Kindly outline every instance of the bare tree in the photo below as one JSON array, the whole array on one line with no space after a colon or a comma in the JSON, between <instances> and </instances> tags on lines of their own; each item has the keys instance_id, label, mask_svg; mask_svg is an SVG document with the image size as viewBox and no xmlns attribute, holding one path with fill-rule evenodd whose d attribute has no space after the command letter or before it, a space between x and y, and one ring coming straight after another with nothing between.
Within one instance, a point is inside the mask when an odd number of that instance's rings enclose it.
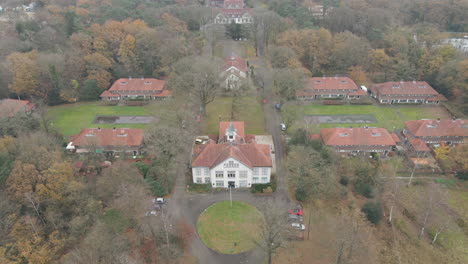
<instances>
[{"instance_id":1,"label":"bare tree","mask_svg":"<svg viewBox=\"0 0 468 264\"><path fill-rule=\"evenodd\" d=\"M447 204L447 192L438 184L431 182L431 184L427 186L425 193L421 198L421 205L422 211L420 212L420 216L421 228L419 233L418 238L420 238L424 235L426 228L431 222L435 221L440 214L444 214L444 209ZM433 238L433 243L437 240L437 236L445 229L448 222L442 221L444 223L439 226L438 230L438 234ZM443 216L447 219L449 217Z\"/></svg>"},{"instance_id":2,"label":"bare tree","mask_svg":"<svg viewBox=\"0 0 468 264\"><path fill-rule=\"evenodd\" d=\"M202 114L206 114L206 107L209 103L213 102L220 90L220 86L218 74L220 62L212 58L196 56L183 59L176 64L175 69L175 77L170 80L169 86L180 96L194 99L196 104L198 104Z\"/></svg>"},{"instance_id":3,"label":"bare tree","mask_svg":"<svg viewBox=\"0 0 468 264\"><path fill-rule=\"evenodd\" d=\"M287 211L288 207L286 202L282 200L276 199L269 199L259 203L263 205L260 209L264 217L264 221L259 221L260 233L260 239L257 241L253 241L267 254L268 264L272 264L272 258L273 256L279 248L284 247L285 243L285 238L288 234L286 233L289 232L288 227L287 216L288 218Z\"/></svg>"}]
</instances>

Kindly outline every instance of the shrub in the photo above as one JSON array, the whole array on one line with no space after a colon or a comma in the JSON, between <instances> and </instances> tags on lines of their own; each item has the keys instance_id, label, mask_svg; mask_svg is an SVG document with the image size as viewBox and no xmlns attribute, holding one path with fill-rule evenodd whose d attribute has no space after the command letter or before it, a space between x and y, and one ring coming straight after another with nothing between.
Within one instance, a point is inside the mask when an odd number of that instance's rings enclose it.
<instances>
[{"instance_id":1,"label":"shrub","mask_svg":"<svg viewBox=\"0 0 468 264\"><path fill-rule=\"evenodd\" d=\"M298 185L295 191L295 199L299 201L306 201L308 197L308 194L304 186L302 185Z\"/></svg>"},{"instance_id":2,"label":"shrub","mask_svg":"<svg viewBox=\"0 0 468 264\"><path fill-rule=\"evenodd\" d=\"M456 172L455 175L458 179L466 181L467 179L468 181L468 171L458 171L460 172Z\"/></svg>"},{"instance_id":3,"label":"shrub","mask_svg":"<svg viewBox=\"0 0 468 264\"><path fill-rule=\"evenodd\" d=\"M145 180L145 181L149 186L150 190L154 196L165 196L167 193L164 187L162 187L160 183L152 178L153 177L147 177Z\"/></svg>"},{"instance_id":4,"label":"shrub","mask_svg":"<svg viewBox=\"0 0 468 264\"><path fill-rule=\"evenodd\" d=\"M271 174L270 181L270 183L260 184L252 184L251 187L251 193L270 193L276 191L277 187L276 175L275 174Z\"/></svg>"},{"instance_id":5,"label":"shrub","mask_svg":"<svg viewBox=\"0 0 468 264\"><path fill-rule=\"evenodd\" d=\"M349 182L349 178L346 176L341 176L339 183L344 186L347 186Z\"/></svg>"},{"instance_id":6,"label":"shrub","mask_svg":"<svg viewBox=\"0 0 468 264\"><path fill-rule=\"evenodd\" d=\"M189 186L189 191L197 192L204 193L202 192L207 192L211 191L212 187L211 184L200 184L190 183Z\"/></svg>"},{"instance_id":7,"label":"shrub","mask_svg":"<svg viewBox=\"0 0 468 264\"><path fill-rule=\"evenodd\" d=\"M380 203L368 202L361 208L361 212L363 212L366 216L368 220L369 221L374 224L378 224L381 218L382 213Z\"/></svg>"},{"instance_id":8,"label":"shrub","mask_svg":"<svg viewBox=\"0 0 468 264\"><path fill-rule=\"evenodd\" d=\"M355 192L367 198L373 198L373 191L371 186L367 183L360 181L359 181L354 184L354 186Z\"/></svg>"},{"instance_id":9,"label":"shrub","mask_svg":"<svg viewBox=\"0 0 468 264\"><path fill-rule=\"evenodd\" d=\"M146 177L148 171L151 167L152 166L144 163L144 162L138 161L140 162L136 162L135 165L143 176Z\"/></svg>"}]
</instances>

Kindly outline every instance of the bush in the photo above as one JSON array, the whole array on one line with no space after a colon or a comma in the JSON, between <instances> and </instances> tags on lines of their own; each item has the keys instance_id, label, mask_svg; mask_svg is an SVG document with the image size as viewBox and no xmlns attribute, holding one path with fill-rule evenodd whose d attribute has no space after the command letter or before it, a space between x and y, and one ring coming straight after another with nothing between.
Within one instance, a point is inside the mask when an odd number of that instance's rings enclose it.
<instances>
[{"instance_id":1,"label":"bush","mask_svg":"<svg viewBox=\"0 0 468 264\"><path fill-rule=\"evenodd\" d=\"M342 176L340 179L339 183L344 186L347 186L349 182L349 178L346 176Z\"/></svg>"},{"instance_id":2,"label":"bush","mask_svg":"<svg viewBox=\"0 0 468 264\"><path fill-rule=\"evenodd\" d=\"M466 181L467 179L468 181L468 171L458 171L460 172L456 172L455 175L458 179Z\"/></svg>"},{"instance_id":3,"label":"bush","mask_svg":"<svg viewBox=\"0 0 468 264\"><path fill-rule=\"evenodd\" d=\"M140 162L136 162L135 165L143 176L146 177L147 173L151 167L152 166L144 163L144 162L138 161Z\"/></svg>"},{"instance_id":4,"label":"bush","mask_svg":"<svg viewBox=\"0 0 468 264\"><path fill-rule=\"evenodd\" d=\"M295 199L299 201L306 201L308 197L308 194L304 186L302 185L300 185L296 188L295 193Z\"/></svg>"},{"instance_id":5,"label":"bush","mask_svg":"<svg viewBox=\"0 0 468 264\"><path fill-rule=\"evenodd\" d=\"M270 179L270 183L260 184L252 184L251 187L251 193L270 193L276 191L277 187L276 175L275 174L271 174Z\"/></svg>"},{"instance_id":6,"label":"bush","mask_svg":"<svg viewBox=\"0 0 468 264\"><path fill-rule=\"evenodd\" d=\"M160 183L152 178L153 177L147 177L145 180L145 181L149 186L150 190L154 196L165 196L167 193L164 187L162 187Z\"/></svg>"},{"instance_id":7,"label":"bush","mask_svg":"<svg viewBox=\"0 0 468 264\"><path fill-rule=\"evenodd\" d=\"M356 192L357 193L367 198L373 198L373 191L371 186L367 183L360 181L359 181L354 184L354 188Z\"/></svg>"},{"instance_id":8,"label":"bush","mask_svg":"<svg viewBox=\"0 0 468 264\"><path fill-rule=\"evenodd\" d=\"M365 204L364 205L361 210L366 216L368 220L369 221L374 224L378 224L381 218L382 214L381 207L379 203L369 202Z\"/></svg>"}]
</instances>

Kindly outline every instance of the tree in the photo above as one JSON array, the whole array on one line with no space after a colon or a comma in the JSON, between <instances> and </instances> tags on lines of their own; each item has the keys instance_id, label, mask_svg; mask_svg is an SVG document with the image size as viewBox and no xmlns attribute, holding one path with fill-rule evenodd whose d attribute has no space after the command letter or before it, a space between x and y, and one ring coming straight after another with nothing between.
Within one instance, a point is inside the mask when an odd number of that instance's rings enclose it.
<instances>
[{"instance_id":1,"label":"tree","mask_svg":"<svg viewBox=\"0 0 468 264\"><path fill-rule=\"evenodd\" d=\"M38 54L36 50L26 53L20 53L16 52L9 55L7 59L10 64L11 62L11 70L13 74L13 82L9 86L9 88L12 92L22 96L26 96L41 95L40 91L38 90L39 86L38 80L39 76L39 68L37 64L37 56Z\"/></svg>"},{"instance_id":2,"label":"tree","mask_svg":"<svg viewBox=\"0 0 468 264\"><path fill-rule=\"evenodd\" d=\"M274 69L275 68L288 68L291 64L295 64L294 61L297 60L297 56L293 50L287 47L277 46L270 48L270 49L268 53L269 59Z\"/></svg>"},{"instance_id":3,"label":"tree","mask_svg":"<svg viewBox=\"0 0 468 264\"><path fill-rule=\"evenodd\" d=\"M237 24L234 21L227 25L226 26L226 36L234 40L238 40L246 37L247 36L246 29L241 24Z\"/></svg>"},{"instance_id":4,"label":"tree","mask_svg":"<svg viewBox=\"0 0 468 264\"><path fill-rule=\"evenodd\" d=\"M96 80L91 79L89 80L84 81L83 86L83 88L80 95L80 100L89 101L93 101L99 99L99 97L102 91L98 86Z\"/></svg>"},{"instance_id":5,"label":"tree","mask_svg":"<svg viewBox=\"0 0 468 264\"><path fill-rule=\"evenodd\" d=\"M425 233L426 227L439 216L442 215L446 218L446 214L442 211L447 205L447 192L438 184L431 182L427 187L425 191L425 195L422 195L419 202L420 206L419 215L418 219L420 223L421 228L419 233L418 238L422 238ZM434 238L434 243L439 234L445 229L445 224L442 224L437 232L439 233Z\"/></svg>"},{"instance_id":6,"label":"tree","mask_svg":"<svg viewBox=\"0 0 468 264\"><path fill-rule=\"evenodd\" d=\"M361 208L361 210L366 216L369 221L374 224L378 224L380 220L382 215L380 203L368 202Z\"/></svg>"},{"instance_id":7,"label":"tree","mask_svg":"<svg viewBox=\"0 0 468 264\"><path fill-rule=\"evenodd\" d=\"M289 229L288 231L287 212L288 206L283 200L273 199L275 200L269 199L261 202L262 206L260 209L263 214L264 221L259 221L258 223L260 231L260 237L259 241L253 241L267 254L267 263L270 264L272 263L272 258L276 252L279 248L284 247L285 239L288 235Z\"/></svg>"},{"instance_id":8,"label":"tree","mask_svg":"<svg viewBox=\"0 0 468 264\"><path fill-rule=\"evenodd\" d=\"M274 86L276 94L280 96L280 98L287 99L285 100L290 100L295 98L295 92L299 90L304 88L304 80L306 75L303 71L299 70L294 70L285 68L287 69L279 69L275 71L274 78Z\"/></svg>"},{"instance_id":9,"label":"tree","mask_svg":"<svg viewBox=\"0 0 468 264\"><path fill-rule=\"evenodd\" d=\"M175 77L171 79L169 85L177 94L182 95L182 94L194 100L199 107L201 113L206 115L206 106L215 99L220 89L217 64L219 65L217 61L206 57L191 57L182 60L175 65Z\"/></svg>"},{"instance_id":10,"label":"tree","mask_svg":"<svg viewBox=\"0 0 468 264\"><path fill-rule=\"evenodd\" d=\"M127 35L125 39L121 41L120 47L118 53L119 62L123 64L123 65L127 71L127 72L132 73L136 67L135 54L135 38L131 35Z\"/></svg>"},{"instance_id":11,"label":"tree","mask_svg":"<svg viewBox=\"0 0 468 264\"><path fill-rule=\"evenodd\" d=\"M358 85L361 84L365 84L368 82L368 78L366 73L361 66L353 66L348 69L348 74L351 79L355 81Z\"/></svg>"},{"instance_id":12,"label":"tree","mask_svg":"<svg viewBox=\"0 0 468 264\"><path fill-rule=\"evenodd\" d=\"M71 35L79 30L79 27L76 20L77 20L77 16L75 12L71 11L67 11L64 16L65 21L64 27L65 25L65 32L67 36L68 37L72 36Z\"/></svg>"}]
</instances>

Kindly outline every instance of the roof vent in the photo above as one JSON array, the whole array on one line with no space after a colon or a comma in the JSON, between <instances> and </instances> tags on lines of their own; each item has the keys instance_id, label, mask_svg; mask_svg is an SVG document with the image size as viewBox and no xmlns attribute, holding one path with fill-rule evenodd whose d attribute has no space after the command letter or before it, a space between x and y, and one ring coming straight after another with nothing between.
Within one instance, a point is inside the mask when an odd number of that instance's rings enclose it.
<instances>
[{"instance_id":1,"label":"roof vent","mask_svg":"<svg viewBox=\"0 0 468 264\"><path fill-rule=\"evenodd\" d=\"M318 80L314 82L318 83L322 83L321 82L320 80Z\"/></svg>"}]
</instances>

